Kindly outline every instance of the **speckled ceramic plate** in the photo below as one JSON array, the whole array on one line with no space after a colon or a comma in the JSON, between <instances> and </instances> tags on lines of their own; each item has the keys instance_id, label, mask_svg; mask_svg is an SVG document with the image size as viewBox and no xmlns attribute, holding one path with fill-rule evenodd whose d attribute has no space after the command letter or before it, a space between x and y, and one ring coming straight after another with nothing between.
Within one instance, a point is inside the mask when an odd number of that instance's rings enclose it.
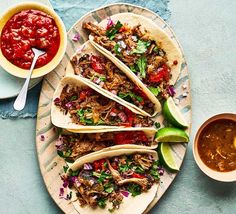
<instances>
[{"instance_id":1,"label":"speckled ceramic plate","mask_svg":"<svg viewBox=\"0 0 236 214\"><path fill-rule=\"evenodd\" d=\"M63 185L59 175L63 173L63 166L67 163L58 156L55 147L55 142L58 137L51 122L50 113L50 109L53 93L60 80L65 74L65 68L71 56L75 53L76 49L88 39L88 37L81 28L83 21L100 21L105 18L112 15L123 12L130 12L142 15L152 20L166 32L171 37L178 47L182 50L173 32L167 23L161 19L158 15L146 9L128 4L114 4L101 8L100 8L89 13L82 17L68 32L68 45L66 53L60 65L53 71L44 78L39 104L36 133L36 146L40 168L44 181L49 193L53 199L65 213L77 213L72 204L68 201L59 198L59 188ZM176 91L175 99L189 125L191 126L191 102L189 77L186 63L184 59L181 68L181 73L179 78L175 85ZM173 174L166 171L161 178L160 187L154 200L149 206L147 211L154 207L157 202L168 188L170 184L174 181L176 174ZM185 155L187 144L173 144L171 148L179 167L182 163ZM70 39L78 32L80 32L81 38L78 42L74 42ZM158 121L164 121L162 115L158 116ZM42 135L44 136L42 141Z\"/></svg>"}]
</instances>

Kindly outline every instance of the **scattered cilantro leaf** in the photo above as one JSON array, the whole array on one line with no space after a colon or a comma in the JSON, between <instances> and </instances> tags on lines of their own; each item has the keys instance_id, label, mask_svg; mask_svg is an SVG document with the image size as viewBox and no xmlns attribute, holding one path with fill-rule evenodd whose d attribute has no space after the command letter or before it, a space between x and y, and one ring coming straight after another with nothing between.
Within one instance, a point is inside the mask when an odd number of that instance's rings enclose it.
<instances>
[{"instance_id":1,"label":"scattered cilantro leaf","mask_svg":"<svg viewBox=\"0 0 236 214\"><path fill-rule=\"evenodd\" d=\"M127 93L123 93L121 91L118 95L119 97L129 102L133 101L132 100L132 98L136 99L138 102L142 102L143 100L143 98L142 97L135 94L131 92Z\"/></svg>"},{"instance_id":2,"label":"scattered cilantro leaf","mask_svg":"<svg viewBox=\"0 0 236 214\"><path fill-rule=\"evenodd\" d=\"M63 169L65 173L66 173L69 167L67 166L63 166Z\"/></svg>"},{"instance_id":3,"label":"scattered cilantro leaf","mask_svg":"<svg viewBox=\"0 0 236 214\"><path fill-rule=\"evenodd\" d=\"M136 48L131 51L131 54L135 53L140 54L142 54L146 52L148 47L150 46L150 42L141 40L138 40L138 42Z\"/></svg>"},{"instance_id":4,"label":"scattered cilantro leaf","mask_svg":"<svg viewBox=\"0 0 236 214\"><path fill-rule=\"evenodd\" d=\"M75 95L71 97L70 100L71 101L73 101L77 99L78 97Z\"/></svg>"},{"instance_id":5,"label":"scattered cilantro leaf","mask_svg":"<svg viewBox=\"0 0 236 214\"><path fill-rule=\"evenodd\" d=\"M153 96L157 96L161 91L160 87L148 87L148 89L155 95Z\"/></svg>"},{"instance_id":6,"label":"scattered cilantro leaf","mask_svg":"<svg viewBox=\"0 0 236 214\"><path fill-rule=\"evenodd\" d=\"M127 190L130 192L133 197L134 197L141 194L141 188L138 184L132 183L131 182L128 186Z\"/></svg>"},{"instance_id":7,"label":"scattered cilantro leaf","mask_svg":"<svg viewBox=\"0 0 236 214\"><path fill-rule=\"evenodd\" d=\"M122 25L120 21L117 21L116 25L111 26L106 32L106 36L109 37L110 40L113 40L115 36L115 35L120 29L123 25Z\"/></svg>"},{"instance_id":8,"label":"scattered cilantro leaf","mask_svg":"<svg viewBox=\"0 0 236 214\"><path fill-rule=\"evenodd\" d=\"M121 54L121 50L119 44L117 42L116 45L114 47L114 52L116 55L120 55Z\"/></svg>"},{"instance_id":9,"label":"scattered cilantro leaf","mask_svg":"<svg viewBox=\"0 0 236 214\"><path fill-rule=\"evenodd\" d=\"M99 79L104 82L106 81L106 77L104 76L100 76Z\"/></svg>"},{"instance_id":10,"label":"scattered cilantro leaf","mask_svg":"<svg viewBox=\"0 0 236 214\"><path fill-rule=\"evenodd\" d=\"M158 171L159 161L154 161L154 162L150 171L150 175L156 180L159 180L159 172Z\"/></svg>"},{"instance_id":11,"label":"scattered cilantro leaf","mask_svg":"<svg viewBox=\"0 0 236 214\"><path fill-rule=\"evenodd\" d=\"M137 63L140 73L141 78L146 78L146 72L147 62L147 58L145 56L141 56L137 61Z\"/></svg>"},{"instance_id":12,"label":"scattered cilantro leaf","mask_svg":"<svg viewBox=\"0 0 236 214\"><path fill-rule=\"evenodd\" d=\"M155 122L154 124L157 129L159 129L161 125L160 124L159 122Z\"/></svg>"},{"instance_id":13,"label":"scattered cilantro leaf","mask_svg":"<svg viewBox=\"0 0 236 214\"><path fill-rule=\"evenodd\" d=\"M130 65L129 67L132 72L136 73L137 71L135 67L137 66L133 65Z\"/></svg>"},{"instance_id":14,"label":"scattered cilantro leaf","mask_svg":"<svg viewBox=\"0 0 236 214\"><path fill-rule=\"evenodd\" d=\"M98 206L101 208L105 208L106 206L106 199L104 198L100 198L96 201L98 201Z\"/></svg>"}]
</instances>

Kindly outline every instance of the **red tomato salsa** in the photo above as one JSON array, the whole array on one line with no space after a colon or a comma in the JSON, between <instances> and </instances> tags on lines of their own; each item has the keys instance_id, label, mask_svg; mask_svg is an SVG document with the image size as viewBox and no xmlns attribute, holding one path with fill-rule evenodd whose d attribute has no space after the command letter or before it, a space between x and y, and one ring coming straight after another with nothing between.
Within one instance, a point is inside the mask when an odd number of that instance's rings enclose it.
<instances>
[{"instance_id":1,"label":"red tomato salsa","mask_svg":"<svg viewBox=\"0 0 236 214\"><path fill-rule=\"evenodd\" d=\"M24 10L11 17L4 27L1 34L1 49L3 54L10 62L19 67L23 69L29 69L31 65L34 55L31 49L34 47L45 51L46 53L39 57L36 64L36 68L42 67L51 61L56 54L59 48L60 42L60 37L58 28L53 18L49 15L43 12L36 10Z\"/></svg>"}]
</instances>

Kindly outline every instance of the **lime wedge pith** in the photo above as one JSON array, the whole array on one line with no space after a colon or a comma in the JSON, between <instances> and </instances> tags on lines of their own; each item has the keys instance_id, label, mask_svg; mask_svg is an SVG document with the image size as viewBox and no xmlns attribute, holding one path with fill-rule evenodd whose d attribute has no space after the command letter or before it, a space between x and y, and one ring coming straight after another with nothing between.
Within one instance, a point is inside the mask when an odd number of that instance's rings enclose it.
<instances>
[{"instance_id":1,"label":"lime wedge pith","mask_svg":"<svg viewBox=\"0 0 236 214\"><path fill-rule=\"evenodd\" d=\"M156 132L155 140L157 140L159 142L187 142L189 141L189 137L186 132L178 128L170 127L165 127L160 129L159 129L157 133Z\"/></svg>"},{"instance_id":2,"label":"lime wedge pith","mask_svg":"<svg viewBox=\"0 0 236 214\"><path fill-rule=\"evenodd\" d=\"M176 164L173 156L172 155L171 148L169 144L170 143L160 143L158 147L158 152L160 161L169 171L174 172L178 171L179 169Z\"/></svg>"},{"instance_id":3,"label":"lime wedge pith","mask_svg":"<svg viewBox=\"0 0 236 214\"><path fill-rule=\"evenodd\" d=\"M163 114L166 120L172 124L173 125L177 127L183 128L187 128L188 126L188 125L179 109L175 104L172 97L169 97L165 102L163 108Z\"/></svg>"}]
</instances>

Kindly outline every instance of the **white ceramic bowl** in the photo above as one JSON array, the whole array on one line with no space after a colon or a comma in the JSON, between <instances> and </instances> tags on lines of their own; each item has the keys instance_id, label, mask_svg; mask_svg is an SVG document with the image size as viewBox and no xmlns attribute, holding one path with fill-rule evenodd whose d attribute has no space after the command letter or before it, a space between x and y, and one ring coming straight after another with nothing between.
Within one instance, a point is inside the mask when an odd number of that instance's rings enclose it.
<instances>
[{"instance_id":1,"label":"white ceramic bowl","mask_svg":"<svg viewBox=\"0 0 236 214\"><path fill-rule=\"evenodd\" d=\"M216 180L224 182L231 182L236 181L236 170L228 172L220 172L213 170L207 166L205 164L201 159L199 155L198 150L199 137L202 132L206 126L214 121L221 119L229 119L235 121L236 121L236 114L228 113L222 113L224 114L219 114L212 117L205 121L198 130L194 140L193 148L193 152L194 158L198 166L201 170L204 173L208 176Z\"/></svg>"},{"instance_id":2,"label":"white ceramic bowl","mask_svg":"<svg viewBox=\"0 0 236 214\"><path fill-rule=\"evenodd\" d=\"M1 33L3 28L7 22L11 17L17 13L21 12L23 10L31 9L35 9L46 13L53 17L55 21L59 31L60 37L60 45L56 55L54 57L49 63L39 68L33 70L32 78L37 78L43 76L51 71L59 64L63 57L65 53L67 44L67 35L65 27L62 21L58 15L56 14L54 10L45 5L39 3L31 2L23 2L9 8L0 18L0 35ZM26 78L28 73L27 70L23 69L20 68L11 63L2 53L1 48L0 51L0 65L9 73L15 76L22 78Z\"/></svg>"}]
</instances>

